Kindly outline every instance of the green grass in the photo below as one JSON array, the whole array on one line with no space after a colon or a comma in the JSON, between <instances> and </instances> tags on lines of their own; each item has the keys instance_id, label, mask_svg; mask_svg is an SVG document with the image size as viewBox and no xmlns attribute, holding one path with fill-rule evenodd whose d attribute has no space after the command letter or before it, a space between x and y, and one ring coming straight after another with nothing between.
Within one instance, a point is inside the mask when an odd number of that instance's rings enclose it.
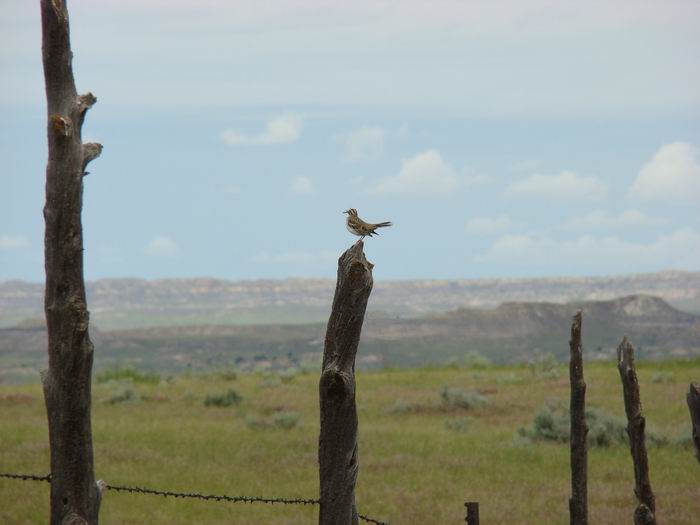
<instances>
[{"instance_id":1,"label":"green grass","mask_svg":"<svg viewBox=\"0 0 700 525\"><path fill-rule=\"evenodd\" d=\"M151 384L158 384L160 381L160 377L154 373L144 373L129 367L115 367L106 369L101 372L96 374L95 379L97 383L103 383L111 381L116 381Z\"/></svg>"},{"instance_id":2,"label":"green grass","mask_svg":"<svg viewBox=\"0 0 700 525\"><path fill-rule=\"evenodd\" d=\"M524 366L477 369L443 368L358 372L357 398L360 428L360 469L357 490L359 512L397 524L463 524L465 499L479 501L483 524L568 524L569 446L550 442L530 442L518 437L518 428L530 426L535 415L545 403L568 402L569 388L565 371L560 377L536 377ZM131 484L177 491L315 498L318 494L317 452L318 438L318 374L298 374L292 380L272 382L260 375L240 375L234 380L216 375L178 377L156 383L123 382L135 394L128 402L112 403L119 381L93 384L93 425L97 477L113 484ZM685 396L690 380L700 380L700 361L638 364L642 399L649 430L670 437L670 445L648 448L651 476L661 523L692 524L697 516L697 488L700 471L690 448L674 444L690 431ZM106 492L100 516L105 524L309 524L317 521L318 508L202 502ZM46 420L40 385L0 385L0 471L47 473L49 461ZM634 506L632 464L627 446L615 445L589 450L589 498L591 523L631 523ZM0 479L0 523L24 524L47 523L49 485ZM619 418L624 416L618 372L613 363L586 364L587 404ZM489 404L465 408L445 405L440 397L445 387L481 393ZM204 399L213 392L226 392L233 387L243 401L230 407L204 407ZM392 411L398 400L421 410ZM658 371L665 372L664 381L651 380ZM283 418L294 419L294 424L274 424ZM273 423L253 426L251 421Z\"/></svg>"}]
</instances>

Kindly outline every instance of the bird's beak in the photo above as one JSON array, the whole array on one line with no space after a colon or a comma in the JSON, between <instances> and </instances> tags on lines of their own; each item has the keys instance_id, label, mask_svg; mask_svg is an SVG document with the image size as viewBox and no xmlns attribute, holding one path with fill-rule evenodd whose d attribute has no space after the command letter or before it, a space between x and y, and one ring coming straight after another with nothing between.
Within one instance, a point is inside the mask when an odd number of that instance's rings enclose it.
<instances>
[{"instance_id":1,"label":"bird's beak","mask_svg":"<svg viewBox=\"0 0 700 525\"><path fill-rule=\"evenodd\" d=\"M350 211L345 211L343 212L342 213L342 214L346 214Z\"/></svg>"}]
</instances>

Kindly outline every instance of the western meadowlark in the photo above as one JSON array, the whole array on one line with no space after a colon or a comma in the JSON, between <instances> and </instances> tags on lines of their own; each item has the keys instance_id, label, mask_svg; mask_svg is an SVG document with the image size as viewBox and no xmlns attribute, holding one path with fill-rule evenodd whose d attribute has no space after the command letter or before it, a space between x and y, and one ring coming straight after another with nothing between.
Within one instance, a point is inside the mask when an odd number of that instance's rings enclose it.
<instances>
[{"instance_id":1,"label":"western meadowlark","mask_svg":"<svg viewBox=\"0 0 700 525\"><path fill-rule=\"evenodd\" d=\"M359 218L358 213L356 209L352 208L342 213L348 214L346 225L349 232L364 239L365 236L379 235L374 231L378 228L392 226L392 222L383 222L374 224L366 222Z\"/></svg>"}]
</instances>

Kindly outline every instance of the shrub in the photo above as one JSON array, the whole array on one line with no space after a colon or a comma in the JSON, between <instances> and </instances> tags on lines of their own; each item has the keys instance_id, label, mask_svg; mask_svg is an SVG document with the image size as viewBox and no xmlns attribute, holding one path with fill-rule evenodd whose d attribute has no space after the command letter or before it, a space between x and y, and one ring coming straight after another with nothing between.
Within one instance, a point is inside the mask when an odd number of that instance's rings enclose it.
<instances>
[{"instance_id":1,"label":"shrub","mask_svg":"<svg viewBox=\"0 0 700 525\"><path fill-rule=\"evenodd\" d=\"M440 393L443 406L450 408L455 408L468 409L480 407L488 404L488 399L475 391L465 391L458 388L448 387L443 387Z\"/></svg>"},{"instance_id":2,"label":"shrub","mask_svg":"<svg viewBox=\"0 0 700 525\"><path fill-rule=\"evenodd\" d=\"M520 428L517 434L532 441L548 441L560 443L568 443L570 438L570 417L568 409L560 405L547 405L539 410L535 416L531 429ZM626 420L608 414L598 409L592 408L586 410L586 418L589 429L588 438L588 447L606 447L627 444L628 440L626 429ZM663 436L647 431L646 436L647 443L659 446L668 444L668 439Z\"/></svg>"},{"instance_id":3,"label":"shrub","mask_svg":"<svg viewBox=\"0 0 700 525\"><path fill-rule=\"evenodd\" d=\"M277 428L288 430L296 427L300 420L300 414L296 412L281 412L276 414L273 418L273 425Z\"/></svg>"},{"instance_id":4,"label":"shrub","mask_svg":"<svg viewBox=\"0 0 700 525\"><path fill-rule=\"evenodd\" d=\"M464 359L464 364L467 368L478 369L483 369L488 368L492 364L490 360L485 356L476 351L470 351L465 354Z\"/></svg>"},{"instance_id":5,"label":"shrub","mask_svg":"<svg viewBox=\"0 0 700 525\"><path fill-rule=\"evenodd\" d=\"M226 381L235 381L238 377L238 373L235 368L230 367L223 370L218 373L218 376L222 379Z\"/></svg>"},{"instance_id":6,"label":"shrub","mask_svg":"<svg viewBox=\"0 0 700 525\"><path fill-rule=\"evenodd\" d=\"M319 373L321 369L322 364L323 356L322 352L315 352L313 353L309 353L304 355L301 360L300 365L301 372L305 374L310 373Z\"/></svg>"},{"instance_id":7,"label":"shrub","mask_svg":"<svg viewBox=\"0 0 700 525\"><path fill-rule=\"evenodd\" d=\"M264 372L262 375L262 380L259 387L268 388L273 388L281 385L282 381L279 375L274 373L268 372Z\"/></svg>"},{"instance_id":8,"label":"shrub","mask_svg":"<svg viewBox=\"0 0 700 525\"><path fill-rule=\"evenodd\" d=\"M672 372L660 371L656 371L651 374L650 379L652 383L674 383L675 381L674 375Z\"/></svg>"},{"instance_id":9,"label":"shrub","mask_svg":"<svg viewBox=\"0 0 700 525\"><path fill-rule=\"evenodd\" d=\"M265 430L270 426L268 421L258 416L253 414L248 414L245 418L246 425L252 430Z\"/></svg>"},{"instance_id":10,"label":"shrub","mask_svg":"<svg viewBox=\"0 0 700 525\"><path fill-rule=\"evenodd\" d=\"M677 435L674 439L670 440L670 443L678 447L691 449L694 446L691 432L687 432L682 434Z\"/></svg>"},{"instance_id":11,"label":"shrub","mask_svg":"<svg viewBox=\"0 0 700 525\"><path fill-rule=\"evenodd\" d=\"M230 389L224 394L211 394L207 395L204 401L204 406L228 407L240 404L243 399L234 389Z\"/></svg>"},{"instance_id":12,"label":"shrub","mask_svg":"<svg viewBox=\"0 0 700 525\"><path fill-rule=\"evenodd\" d=\"M126 402L136 401L139 399L137 394L131 389L126 388L120 391L115 394L109 398L108 403L111 404L116 404Z\"/></svg>"},{"instance_id":13,"label":"shrub","mask_svg":"<svg viewBox=\"0 0 700 525\"><path fill-rule=\"evenodd\" d=\"M459 358L455 357L452 357L448 359L446 363L446 367L450 369L459 369L460 367L460 362Z\"/></svg>"},{"instance_id":14,"label":"shrub","mask_svg":"<svg viewBox=\"0 0 700 525\"><path fill-rule=\"evenodd\" d=\"M298 369L291 367L286 369L279 372L278 376L282 383L291 383L299 373Z\"/></svg>"},{"instance_id":15,"label":"shrub","mask_svg":"<svg viewBox=\"0 0 700 525\"><path fill-rule=\"evenodd\" d=\"M147 384L158 384L160 381L160 375L153 373L143 373L138 371L132 367L115 367L113 368L107 369L97 374L96 379L97 383L103 383L111 381L126 381L134 383Z\"/></svg>"},{"instance_id":16,"label":"shrub","mask_svg":"<svg viewBox=\"0 0 700 525\"><path fill-rule=\"evenodd\" d=\"M393 405L390 407L389 412L392 414L405 414L414 413L419 412L420 406L401 399L395 401Z\"/></svg>"},{"instance_id":17,"label":"shrub","mask_svg":"<svg viewBox=\"0 0 700 525\"><path fill-rule=\"evenodd\" d=\"M557 379L561 374L562 367L553 354L549 353L546 354L538 353L533 358L528 361L528 368L533 376L540 379Z\"/></svg>"},{"instance_id":18,"label":"shrub","mask_svg":"<svg viewBox=\"0 0 700 525\"><path fill-rule=\"evenodd\" d=\"M466 432L471 425L471 420L468 418L461 417L459 418L450 419L445 422L446 427L450 430L456 432Z\"/></svg>"},{"instance_id":19,"label":"shrub","mask_svg":"<svg viewBox=\"0 0 700 525\"><path fill-rule=\"evenodd\" d=\"M586 418L589 429L588 438L588 442L589 446L606 447L613 445L628 443L628 438L626 430L626 420L618 417L612 416L598 409L592 408L586 411ZM653 439L647 431L647 439ZM569 419L569 414L567 410L565 416ZM569 429L567 425L567 433Z\"/></svg>"},{"instance_id":20,"label":"shrub","mask_svg":"<svg viewBox=\"0 0 700 525\"><path fill-rule=\"evenodd\" d=\"M499 385L507 385L518 384L523 383L525 377L520 377L514 372L508 372L503 374L499 374L496 378L496 383Z\"/></svg>"},{"instance_id":21,"label":"shrub","mask_svg":"<svg viewBox=\"0 0 700 525\"><path fill-rule=\"evenodd\" d=\"M547 441L564 442L568 441L570 424L568 418L568 414L562 414L559 408L548 405L540 409L534 417L532 427L528 429L524 428L520 428L518 432L522 437L526 437L533 441Z\"/></svg>"}]
</instances>

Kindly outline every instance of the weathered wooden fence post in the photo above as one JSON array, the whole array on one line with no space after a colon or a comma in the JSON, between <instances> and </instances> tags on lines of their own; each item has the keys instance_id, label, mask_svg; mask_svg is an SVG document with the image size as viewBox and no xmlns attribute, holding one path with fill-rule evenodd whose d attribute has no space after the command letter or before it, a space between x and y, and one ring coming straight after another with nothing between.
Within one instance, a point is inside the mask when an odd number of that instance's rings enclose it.
<instances>
[{"instance_id":1,"label":"weathered wooden fence post","mask_svg":"<svg viewBox=\"0 0 700 525\"><path fill-rule=\"evenodd\" d=\"M582 327L582 314L580 310L573 318L571 329L570 350L570 365L569 370L571 390L570 407L571 428L570 433L570 455L572 495L569 501L570 525L587 525L587 438L588 430L585 412L585 404L586 384L584 380L583 367L581 333Z\"/></svg>"},{"instance_id":2,"label":"weathered wooden fence post","mask_svg":"<svg viewBox=\"0 0 700 525\"><path fill-rule=\"evenodd\" d=\"M625 336L617 351L618 368L623 386L624 404L628 422L627 431L634 468L635 480L635 494L639 503L634 513L634 525L656 525L655 510L655 498L650 485L647 452L645 442L645 419L642 414L638 380L634 365L634 349Z\"/></svg>"},{"instance_id":3,"label":"weathered wooden fence post","mask_svg":"<svg viewBox=\"0 0 700 525\"><path fill-rule=\"evenodd\" d=\"M468 525L479 525L479 506L478 502L465 502L466 512L466 516L465 520Z\"/></svg>"},{"instance_id":4,"label":"weathered wooden fence post","mask_svg":"<svg viewBox=\"0 0 700 525\"><path fill-rule=\"evenodd\" d=\"M692 429L692 438L698 462L700 462L700 385L696 383L690 383L689 390L686 398L690 414Z\"/></svg>"},{"instance_id":5,"label":"weathered wooden fence post","mask_svg":"<svg viewBox=\"0 0 700 525\"><path fill-rule=\"evenodd\" d=\"M97 525L100 495L94 474L90 411L91 407L91 379L93 348L88 332L89 316L87 309L83 273L83 240L81 219L83 184L86 166L100 154L102 145L82 142L81 130L86 112L97 101L91 93L78 96L73 77L68 14L65 0L41 0L42 49L48 116L48 160L46 172L45 237L45 311L48 333L49 369L41 374L48 418L51 464L50 524L55 525Z\"/></svg>"},{"instance_id":6,"label":"weathered wooden fence post","mask_svg":"<svg viewBox=\"0 0 700 525\"><path fill-rule=\"evenodd\" d=\"M320 403L319 469L320 479L320 525L357 525L358 515L355 502L355 487L358 471L358 459L357 440L358 424L355 397L355 360L368 299L373 286L372 265L365 257L362 240L358 242L341 255L338 264L337 283L325 340L322 371L319 385Z\"/></svg>"}]
</instances>

